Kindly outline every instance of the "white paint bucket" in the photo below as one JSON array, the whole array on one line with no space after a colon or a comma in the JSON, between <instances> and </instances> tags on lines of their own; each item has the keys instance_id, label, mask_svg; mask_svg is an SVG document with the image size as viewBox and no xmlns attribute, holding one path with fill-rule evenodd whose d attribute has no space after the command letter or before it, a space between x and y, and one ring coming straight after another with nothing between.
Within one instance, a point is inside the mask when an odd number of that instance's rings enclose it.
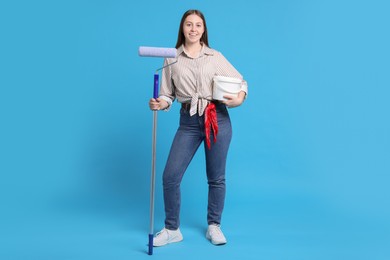
<instances>
[{"instance_id":1,"label":"white paint bucket","mask_svg":"<svg viewBox=\"0 0 390 260\"><path fill-rule=\"evenodd\" d=\"M215 76L213 79L213 99L216 100L227 100L222 96L226 95L230 95L237 96L241 89L242 80L238 78L227 77L221 76Z\"/></svg>"}]
</instances>

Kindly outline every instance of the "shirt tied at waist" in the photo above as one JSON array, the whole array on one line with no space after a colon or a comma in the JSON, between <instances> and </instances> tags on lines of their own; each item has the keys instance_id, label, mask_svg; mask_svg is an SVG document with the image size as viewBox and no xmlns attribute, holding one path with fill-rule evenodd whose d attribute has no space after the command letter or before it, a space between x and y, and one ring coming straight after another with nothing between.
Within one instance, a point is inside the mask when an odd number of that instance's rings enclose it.
<instances>
[{"instance_id":1,"label":"shirt tied at waist","mask_svg":"<svg viewBox=\"0 0 390 260\"><path fill-rule=\"evenodd\" d=\"M190 116L192 116L198 112L199 116L202 116L204 112L205 109L210 101L201 97L200 98L198 93L197 93L192 97L191 101Z\"/></svg>"}]
</instances>

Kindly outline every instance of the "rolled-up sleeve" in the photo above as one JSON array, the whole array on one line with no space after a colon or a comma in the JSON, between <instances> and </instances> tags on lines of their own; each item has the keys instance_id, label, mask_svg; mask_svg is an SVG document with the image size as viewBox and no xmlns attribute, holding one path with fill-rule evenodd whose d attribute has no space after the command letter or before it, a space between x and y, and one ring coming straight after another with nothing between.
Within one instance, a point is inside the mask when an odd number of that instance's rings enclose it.
<instances>
[{"instance_id":1,"label":"rolled-up sleeve","mask_svg":"<svg viewBox=\"0 0 390 260\"><path fill-rule=\"evenodd\" d=\"M164 100L168 102L169 105L167 109L168 111L172 104L175 99L175 88L174 84L172 80L172 73L171 66L168 66L163 69L161 74L162 74L161 84L160 88L159 97ZM166 58L164 61L163 67L173 62Z\"/></svg>"}]
</instances>

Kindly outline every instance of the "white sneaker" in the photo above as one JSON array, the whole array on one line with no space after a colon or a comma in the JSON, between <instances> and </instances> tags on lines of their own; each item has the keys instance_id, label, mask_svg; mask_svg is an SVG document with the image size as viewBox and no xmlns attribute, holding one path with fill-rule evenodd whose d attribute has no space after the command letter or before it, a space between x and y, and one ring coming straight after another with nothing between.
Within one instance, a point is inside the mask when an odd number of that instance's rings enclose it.
<instances>
[{"instance_id":1,"label":"white sneaker","mask_svg":"<svg viewBox=\"0 0 390 260\"><path fill-rule=\"evenodd\" d=\"M175 230L169 230L165 228L164 228L159 232L157 233L153 240L153 246L156 247L162 246L166 245L170 243L179 242L183 240L183 237L179 229Z\"/></svg>"},{"instance_id":2,"label":"white sneaker","mask_svg":"<svg viewBox=\"0 0 390 260\"><path fill-rule=\"evenodd\" d=\"M227 241L224 235L221 230L219 225L209 225L206 234L206 238L210 240L212 244L217 245L222 245L227 243Z\"/></svg>"}]
</instances>

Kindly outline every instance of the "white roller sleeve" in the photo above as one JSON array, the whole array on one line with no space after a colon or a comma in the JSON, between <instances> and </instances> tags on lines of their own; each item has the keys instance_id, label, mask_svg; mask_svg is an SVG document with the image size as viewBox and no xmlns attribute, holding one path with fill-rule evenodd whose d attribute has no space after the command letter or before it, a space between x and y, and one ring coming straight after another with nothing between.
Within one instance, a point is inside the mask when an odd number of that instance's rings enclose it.
<instances>
[{"instance_id":1,"label":"white roller sleeve","mask_svg":"<svg viewBox=\"0 0 390 260\"><path fill-rule=\"evenodd\" d=\"M164 48L154 47L150 47L141 46L139 49L138 54L139 52L139 56L146 57L156 57L171 58L175 58L177 53L177 50L174 48Z\"/></svg>"}]
</instances>

